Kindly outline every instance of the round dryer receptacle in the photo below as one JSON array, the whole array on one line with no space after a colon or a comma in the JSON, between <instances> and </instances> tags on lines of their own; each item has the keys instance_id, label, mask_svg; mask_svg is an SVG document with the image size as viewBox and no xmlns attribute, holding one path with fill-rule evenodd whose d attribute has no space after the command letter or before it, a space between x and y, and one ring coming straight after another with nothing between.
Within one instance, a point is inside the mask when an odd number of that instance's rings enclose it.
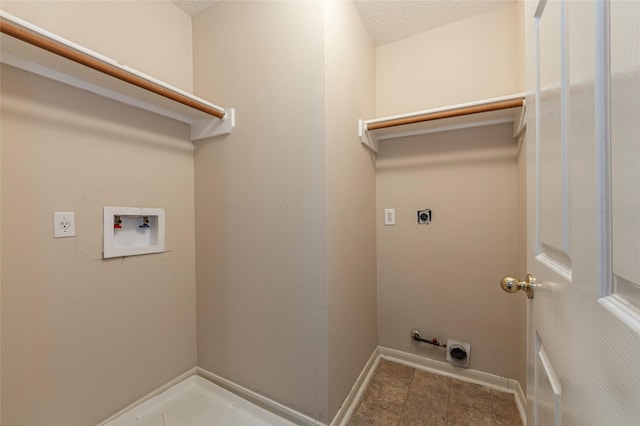
<instances>
[{"instance_id":1,"label":"round dryer receptacle","mask_svg":"<svg viewBox=\"0 0 640 426\"><path fill-rule=\"evenodd\" d=\"M460 361L464 360L467 356L467 352L466 351L462 346L456 345L450 349L450 353L452 358Z\"/></svg>"},{"instance_id":2,"label":"round dryer receptacle","mask_svg":"<svg viewBox=\"0 0 640 426\"><path fill-rule=\"evenodd\" d=\"M447 342L447 346L446 361L453 365L457 367L465 368L469 368L470 362L470 353L471 347L469 343L463 342L458 341L449 339Z\"/></svg>"}]
</instances>

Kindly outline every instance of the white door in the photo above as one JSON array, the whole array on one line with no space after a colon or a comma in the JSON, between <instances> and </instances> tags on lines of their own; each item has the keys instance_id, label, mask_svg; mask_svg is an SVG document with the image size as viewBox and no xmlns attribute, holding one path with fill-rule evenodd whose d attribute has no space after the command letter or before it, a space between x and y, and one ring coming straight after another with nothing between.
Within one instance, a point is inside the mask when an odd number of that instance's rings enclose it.
<instances>
[{"instance_id":1,"label":"white door","mask_svg":"<svg viewBox=\"0 0 640 426\"><path fill-rule=\"evenodd\" d=\"M550 1L529 1L526 6L528 87L527 106L527 201L528 269L540 285L534 289L534 298L528 301L528 330L527 425L588 425L609 426L640 425L640 1Z\"/></svg>"}]
</instances>

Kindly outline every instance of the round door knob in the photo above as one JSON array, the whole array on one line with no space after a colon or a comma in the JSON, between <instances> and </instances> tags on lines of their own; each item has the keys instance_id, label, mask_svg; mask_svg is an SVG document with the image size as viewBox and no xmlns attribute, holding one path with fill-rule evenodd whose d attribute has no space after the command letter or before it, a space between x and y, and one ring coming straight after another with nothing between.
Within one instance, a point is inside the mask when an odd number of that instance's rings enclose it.
<instances>
[{"instance_id":1,"label":"round door knob","mask_svg":"<svg viewBox=\"0 0 640 426\"><path fill-rule=\"evenodd\" d=\"M520 290L520 288L518 285L518 280L515 278L511 276L506 276L501 279L501 280L500 284L503 290L509 293L514 293Z\"/></svg>"},{"instance_id":2,"label":"round door knob","mask_svg":"<svg viewBox=\"0 0 640 426\"><path fill-rule=\"evenodd\" d=\"M509 293L514 293L519 290L523 290L527 295L528 299L533 299L534 295L534 289L537 285L536 280L531 274L527 274L525 281L519 281L515 278L511 276L506 276L501 279L500 285L503 290Z\"/></svg>"}]
</instances>

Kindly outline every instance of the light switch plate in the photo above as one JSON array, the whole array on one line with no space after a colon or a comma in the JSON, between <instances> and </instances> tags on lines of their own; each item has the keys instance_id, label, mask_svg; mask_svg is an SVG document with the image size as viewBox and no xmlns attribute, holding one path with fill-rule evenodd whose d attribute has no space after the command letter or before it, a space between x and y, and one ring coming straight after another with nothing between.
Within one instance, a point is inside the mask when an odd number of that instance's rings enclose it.
<instances>
[{"instance_id":1,"label":"light switch plate","mask_svg":"<svg viewBox=\"0 0 640 426\"><path fill-rule=\"evenodd\" d=\"M75 237L75 217L74 212L53 212L53 222L54 238Z\"/></svg>"}]
</instances>

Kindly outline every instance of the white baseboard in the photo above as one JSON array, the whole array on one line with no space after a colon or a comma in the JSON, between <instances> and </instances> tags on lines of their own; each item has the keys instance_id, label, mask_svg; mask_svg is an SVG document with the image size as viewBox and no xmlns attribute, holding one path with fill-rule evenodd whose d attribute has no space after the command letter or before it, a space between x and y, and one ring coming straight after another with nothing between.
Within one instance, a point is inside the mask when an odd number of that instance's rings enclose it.
<instances>
[{"instance_id":1,"label":"white baseboard","mask_svg":"<svg viewBox=\"0 0 640 426\"><path fill-rule=\"evenodd\" d=\"M361 398L364 391L368 385L379 362L379 352L377 348L372 354L340 408L330 425L333 426L341 426L347 423L353 414Z\"/></svg>"},{"instance_id":2,"label":"white baseboard","mask_svg":"<svg viewBox=\"0 0 640 426\"><path fill-rule=\"evenodd\" d=\"M330 424L332 426L342 426L348 423L355 410L381 359L385 359L405 365L462 380L479 384L502 391L513 393L523 424L526 425L526 408L527 400L518 381L475 370L457 368L447 363L392 349L379 346L372 354L353 386L341 407ZM145 396L102 422L97 426L102 426L176 385L189 377L197 375L235 394L256 405L300 426L326 426L325 424L284 405L199 367L194 367Z\"/></svg>"},{"instance_id":3,"label":"white baseboard","mask_svg":"<svg viewBox=\"0 0 640 426\"><path fill-rule=\"evenodd\" d=\"M241 386L199 367L194 367L170 381L98 424L98 426L105 426L110 422L123 416L137 407L188 379L189 377L198 376L226 390L231 392L249 402L300 426L326 426L324 423L320 422L255 392Z\"/></svg>"},{"instance_id":4,"label":"white baseboard","mask_svg":"<svg viewBox=\"0 0 640 426\"><path fill-rule=\"evenodd\" d=\"M254 404L266 410L300 426L326 426L324 423L307 416L295 410L244 387L221 377L202 368L196 367L197 374L201 377L229 391Z\"/></svg>"},{"instance_id":5,"label":"white baseboard","mask_svg":"<svg viewBox=\"0 0 640 426\"><path fill-rule=\"evenodd\" d=\"M527 409L527 399L525 394L522 388L519 383L515 392L515 397L516 403L523 425L526 426L527 424L526 407Z\"/></svg>"},{"instance_id":6,"label":"white baseboard","mask_svg":"<svg viewBox=\"0 0 640 426\"><path fill-rule=\"evenodd\" d=\"M381 358L385 359L420 369L489 387L497 390L514 394L517 407L524 426L526 424L526 407L527 401L519 382L515 380L476 370L458 368L448 363L389 348L379 346L377 350Z\"/></svg>"},{"instance_id":7,"label":"white baseboard","mask_svg":"<svg viewBox=\"0 0 640 426\"><path fill-rule=\"evenodd\" d=\"M193 367L180 375L173 379L126 407L100 423L96 426L102 426L132 410L136 407L166 391L186 379L197 374L197 367Z\"/></svg>"}]
</instances>

